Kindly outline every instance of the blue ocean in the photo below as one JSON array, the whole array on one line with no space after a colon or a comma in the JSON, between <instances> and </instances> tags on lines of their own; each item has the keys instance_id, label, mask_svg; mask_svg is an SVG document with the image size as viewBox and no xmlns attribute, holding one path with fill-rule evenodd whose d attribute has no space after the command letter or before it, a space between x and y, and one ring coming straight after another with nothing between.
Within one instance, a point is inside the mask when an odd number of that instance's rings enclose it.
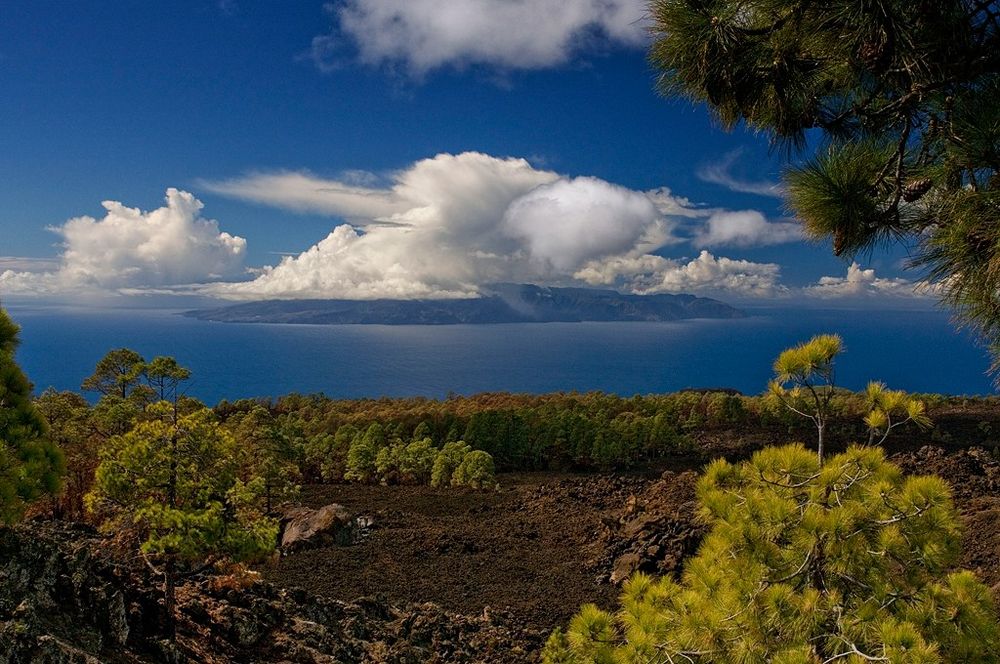
<instances>
[{"instance_id":1,"label":"blue ocean","mask_svg":"<svg viewBox=\"0 0 1000 664\"><path fill-rule=\"evenodd\" d=\"M130 346L147 357L171 354L194 372L187 393L210 403L226 399L320 392L332 397L421 396L441 398L451 393L468 394L485 391L541 392L598 390L627 395L672 391L689 387L730 387L752 395L763 391L770 376L772 361L782 349L822 332L840 333L847 349L838 362L837 383L858 390L870 379L879 379L894 387L911 391L986 395L995 391L987 373L988 354L967 335L954 330L945 311L907 311L768 309L749 310L750 317L738 320L696 320L666 323L562 323L455 326L329 326L214 323L185 318L174 311L79 309L15 305L8 310L23 327L19 361L39 391L45 388L76 389L107 349Z\"/></svg>"}]
</instances>

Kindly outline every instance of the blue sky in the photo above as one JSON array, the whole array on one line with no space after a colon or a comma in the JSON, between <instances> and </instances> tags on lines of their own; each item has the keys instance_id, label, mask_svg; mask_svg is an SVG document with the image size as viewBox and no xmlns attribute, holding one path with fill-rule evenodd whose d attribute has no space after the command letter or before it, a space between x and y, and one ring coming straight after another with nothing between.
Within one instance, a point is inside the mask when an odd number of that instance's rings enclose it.
<instances>
[{"instance_id":1,"label":"blue sky","mask_svg":"<svg viewBox=\"0 0 1000 664\"><path fill-rule=\"evenodd\" d=\"M335 3L180 0L170 3L12 3L4 8L0 29L0 297L49 298L98 293L123 297L186 295L243 299L278 297L449 297L474 295L478 285L499 280L612 287L637 292L695 292L742 301L859 301L923 306L901 268L902 250L870 257L852 271L825 246L804 243L768 185L777 182L781 166L764 139L739 129L728 134L714 125L705 109L657 96L645 57L646 36L641 0L543 0L503 3L492 0L454 0L443 8L429 0L342 0Z\"/></svg>"}]
</instances>

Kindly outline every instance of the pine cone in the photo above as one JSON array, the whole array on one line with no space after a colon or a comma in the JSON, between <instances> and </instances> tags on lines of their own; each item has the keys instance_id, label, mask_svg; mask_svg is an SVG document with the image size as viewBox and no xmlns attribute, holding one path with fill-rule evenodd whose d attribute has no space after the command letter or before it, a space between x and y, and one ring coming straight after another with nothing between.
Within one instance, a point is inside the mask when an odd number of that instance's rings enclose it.
<instances>
[{"instance_id":1,"label":"pine cone","mask_svg":"<svg viewBox=\"0 0 1000 664\"><path fill-rule=\"evenodd\" d=\"M931 178L921 178L908 182L903 188L902 195L902 199L907 202L913 202L918 200L924 196L931 188L933 184Z\"/></svg>"},{"instance_id":2,"label":"pine cone","mask_svg":"<svg viewBox=\"0 0 1000 664\"><path fill-rule=\"evenodd\" d=\"M833 241L833 247L834 255L839 256L844 252L846 240L845 234L839 230L834 232Z\"/></svg>"},{"instance_id":3,"label":"pine cone","mask_svg":"<svg viewBox=\"0 0 1000 664\"><path fill-rule=\"evenodd\" d=\"M888 63L891 57L887 37L884 33L874 35L863 42L858 49L857 55L869 70L876 72L883 70Z\"/></svg>"}]
</instances>

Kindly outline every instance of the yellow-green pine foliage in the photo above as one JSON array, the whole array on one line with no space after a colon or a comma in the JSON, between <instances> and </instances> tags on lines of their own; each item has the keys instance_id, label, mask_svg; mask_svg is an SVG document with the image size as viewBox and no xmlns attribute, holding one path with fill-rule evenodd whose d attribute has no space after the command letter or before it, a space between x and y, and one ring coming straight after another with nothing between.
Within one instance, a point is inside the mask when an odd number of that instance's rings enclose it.
<instances>
[{"instance_id":1,"label":"yellow-green pine foliage","mask_svg":"<svg viewBox=\"0 0 1000 664\"><path fill-rule=\"evenodd\" d=\"M869 442L882 444L887 439L892 430L911 422L922 429L928 428L933 425L926 411L925 403L908 395L905 391L888 389L884 383L873 381L867 385L865 392L865 404L868 410L864 420L869 429Z\"/></svg>"},{"instance_id":2,"label":"yellow-green pine foliage","mask_svg":"<svg viewBox=\"0 0 1000 664\"><path fill-rule=\"evenodd\" d=\"M59 489L63 465L63 457L56 444L49 440L46 424L31 400L32 385L16 363L14 355L18 344L19 329L4 310L0 308L0 524L7 525L13 524L21 518L28 503L43 495L56 493Z\"/></svg>"},{"instance_id":3,"label":"yellow-green pine foliage","mask_svg":"<svg viewBox=\"0 0 1000 664\"><path fill-rule=\"evenodd\" d=\"M375 459L375 474L383 483L390 484L397 484L400 480L400 465L401 457L405 448L405 444L399 439L389 445L378 450Z\"/></svg>"},{"instance_id":4,"label":"yellow-green pine foliage","mask_svg":"<svg viewBox=\"0 0 1000 664\"><path fill-rule=\"evenodd\" d=\"M278 529L277 521L267 516L264 507L265 480L258 476L241 481L236 439L219 425L210 409L202 409L173 421L171 407L164 402L150 407L150 414L158 417L140 422L130 432L110 438L102 447L93 487L86 500L91 511L105 518L108 526L136 527L143 540L142 551L175 559L197 561L212 555L226 555L238 560L250 559L267 554L275 548Z\"/></svg>"},{"instance_id":5,"label":"yellow-green pine foliage","mask_svg":"<svg viewBox=\"0 0 1000 664\"><path fill-rule=\"evenodd\" d=\"M348 451L345 479L363 482L370 482L376 477L376 460L379 450L387 445L387 438L384 428L378 423L373 423L363 435L355 438Z\"/></svg>"},{"instance_id":6,"label":"yellow-green pine foliage","mask_svg":"<svg viewBox=\"0 0 1000 664\"><path fill-rule=\"evenodd\" d=\"M465 456L471 451L471 447L462 441L453 441L445 444L437 454L432 468L431 485L435 487L443 487L450 486L454 472L462 462Z\"/></svg>"},{"instance_id":7,"label":"yellow-green pine foliage","mask_svg":"<svg viewBox=\"0 0 1000 664\"><path fill-rule=\"evenodd\" d=\"M402 482L409 484L425 484L429 483L438 451L434 446L431 438L427 437L421 439L416 439L405 446L399 456L399 470Z\"/></svg>"},{"instance_id":8,"label":"yellow-green pine foliage","mask_svg":"<svg viewBox=\"0 0 1000 664\"><path fill-rule=\"evenodd\" d=\"M838 335L824 334L815 336L808 341L783 351L776 360L773 366L777 383L782 384L790 383L800 386L821 381L829 383L832 378L834 358L842 351L842 340Z\"/></svg>"},{"instance_id":9,"label":"yellow-green pine foliage","mask_svg":"<svg viewBox=\"0 0 1000 664\"><path fill-rule=\"evenodd\" d=\"M769 386L770 395L779 400L791 411L812 421L817 429L817 446L820 463L824 457L824 433L830 413L835 384L834 361L842 350L842 339L837 335L824 334L815 336L808 341L783 351L773 364L775 376Z\"/></svg>"},{"instance_id":10,"label":"yellow-green pine foliage","mask_svg":"<svg viewBox=\"0 0 1000 664\"><path fill-rule=\"evenodd\" d=\"M477 489L484 489L495 488L497 484L495 477L495 466L493 458L489 453L481 450L474 450L465 454L461 462L455 470L451 478L451 485L456 486L467 486Z\"/></svg>"},{"instance_id":11,"label":"yellow-green pine foliage","mask_svg":"<svg viewBox=\"0 0 1000 664\"><path fill-rule=\"evenodd\" d=\"M800 444L761 450L748 462L736 465L720 460L709 465L698 487L701 515L712 529L679 580L636 575L625 584L619 610L614 614L587 605L571 623L565 636L553 636L545 654L549 662L762 664L766 663L801 664L886 662L892 664L1000 663L1000 630L991 593L971 572L954 570L960 546L959 519L944 481L934 476L904 477L879 448L854 447L822 464Z\"/></svg>"}]
</instances>

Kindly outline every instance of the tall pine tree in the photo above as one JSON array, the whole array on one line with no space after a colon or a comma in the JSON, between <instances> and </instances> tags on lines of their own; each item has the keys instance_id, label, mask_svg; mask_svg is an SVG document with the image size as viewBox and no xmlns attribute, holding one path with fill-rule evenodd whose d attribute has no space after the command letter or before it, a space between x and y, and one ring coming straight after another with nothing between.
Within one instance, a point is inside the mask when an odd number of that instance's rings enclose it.
<instances>
[{"instance_id":1,"label":"tall pine tree","mask_svg":"<svg viewBox=\"0 0 1000 664\"><path fill-rule=\"evenodd\" d=\"M31 397L32 385L16 363L14 355L19 342L19 328L4 310L0 308L0 523L8 525L15 523L23 516L27 503L45 494L52 494L58 492L63 466L63 458L57 446L48 439L46 423L33 404Z\"/></svg>"}]
</instances>

